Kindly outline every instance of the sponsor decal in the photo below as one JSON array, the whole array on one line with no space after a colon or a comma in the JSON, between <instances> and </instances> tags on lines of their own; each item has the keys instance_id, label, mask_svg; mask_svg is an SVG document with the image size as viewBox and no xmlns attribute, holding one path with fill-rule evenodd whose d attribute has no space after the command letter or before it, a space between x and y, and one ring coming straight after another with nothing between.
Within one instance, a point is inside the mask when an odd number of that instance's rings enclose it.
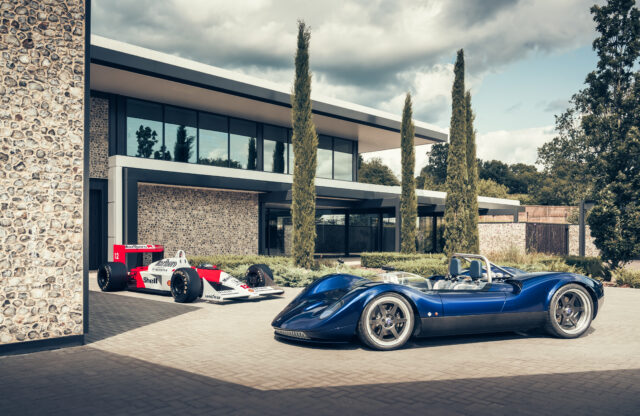
<instances>
[{"instance_id":1,"label":"sponsor decal","mask_svg":"<svg viewBox=\"0 0 640 416\"><path fill-rule=\"evenodd\" d=\"M163 267L172 268L176 266L178 262L166 259L155 263L154 267Z\"/></svg>"},{"instance_id":2,"label":"sponsor decal","mask_svg":"<svg viewBox=\"0 0 640 416\"><path fill-rule=\"evenodd\" d=\"M144 276L143 278L143 282L149 284L158 284L159 282L159 277L157 276L150 277Z\"/></svg>"}]
</instances>

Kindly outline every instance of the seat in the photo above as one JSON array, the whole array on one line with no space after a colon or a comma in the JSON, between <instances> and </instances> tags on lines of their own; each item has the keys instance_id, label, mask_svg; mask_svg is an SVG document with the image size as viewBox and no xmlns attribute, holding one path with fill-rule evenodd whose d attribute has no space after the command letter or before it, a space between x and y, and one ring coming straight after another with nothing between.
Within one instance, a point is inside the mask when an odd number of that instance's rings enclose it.
<instances>
[{"instance_id":1,"label":"seat","mask_svg":"<svg viewBox=\"0 0 640 416\"><path fill-rule=\"evenodd\" d=\"M483 273L482 264L479 260L472 260L470 263L469 271L469 275L472 279L477 280L475 279L480 279L483 277Z\"/></svg>"},{"instance_id":2,"label":"seat","mask_svg":"<svg viewBox=\"0 0 640 416\"><path fill-rule=\"evenodd\" d=\"M449 268L449 272L450 276L454 277L460 275L462 270L461 263L460 259L456 258L452 258L450 262Z\"/></svg>"}]
</instances>

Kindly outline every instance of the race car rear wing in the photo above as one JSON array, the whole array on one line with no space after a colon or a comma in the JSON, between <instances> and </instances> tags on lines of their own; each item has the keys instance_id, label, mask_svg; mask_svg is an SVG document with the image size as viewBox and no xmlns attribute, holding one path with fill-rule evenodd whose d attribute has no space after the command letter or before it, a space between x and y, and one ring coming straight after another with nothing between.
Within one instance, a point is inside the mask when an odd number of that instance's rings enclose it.
<instances>
[{"instance_id":1,"label":"race car rear wing","mask_svg":"<svg viewBox=\"0 0 640 416\"><path fill-rule=\"evenodd\" d=\"M160 260L164 258L164 247L161 245L114 245L113 250L113 261L125 264L128 270ZM144 253L151 253L150 260L148 257L146 262Z\"/></svg>"}]
</instances>

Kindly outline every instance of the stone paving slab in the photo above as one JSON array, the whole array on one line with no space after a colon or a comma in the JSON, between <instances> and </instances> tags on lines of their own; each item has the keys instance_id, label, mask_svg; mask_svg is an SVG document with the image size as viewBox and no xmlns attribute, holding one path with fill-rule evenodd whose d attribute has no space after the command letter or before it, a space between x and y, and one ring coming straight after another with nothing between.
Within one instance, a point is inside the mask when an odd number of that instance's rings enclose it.
<instances>
[{"instance_id":1,"label":"stone paving slab","mask_svg":"<svg viewBox=\"0 0 640 416\"><path fill-rule=\"evenodd\" d=\"M605 306L587 335L575 340L560 340L541 335L505 334L444 338L412 341L405 349L389 352L368 351L358 343L314 346L276 341L269 322L300 290L287 289L283 298L216 304L202 301L187 305L175 304L170 297L127 292L117 293L90 292L91 331L88 346L17 356L0 357L0 414L19 414L25 399L37 391L38 403L30 403L36 413L40 402L49 407L48 414L84 413L97 403L101 412L113 414L170 414L176 412L230 414L326 414L338 411L347 414L409 413L431 409L438 414L550 414L611 414L637 414L640 399L640 290L607 287ZM171 391L180 391L181 399L171 400ZM110 400L110 390L117 391L117 401ZM131 396L134 400L119 399Z\"/></svg>"}]
</instances>

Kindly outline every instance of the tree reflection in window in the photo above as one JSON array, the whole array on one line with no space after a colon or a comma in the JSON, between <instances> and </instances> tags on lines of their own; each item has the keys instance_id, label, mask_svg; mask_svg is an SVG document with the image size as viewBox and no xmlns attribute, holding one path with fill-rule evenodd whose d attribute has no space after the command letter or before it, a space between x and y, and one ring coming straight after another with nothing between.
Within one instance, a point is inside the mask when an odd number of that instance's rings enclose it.
<instances>
[{"instance_id":1,"label":"tree reflection in window","mask_svg":"<svg viewBox=\"0 0 640 416\"><path fill-rule=\"evenodd\" d=\"M136 135L138 147L136 156L139 157L150 158L153 151L153 148L158 141L157 136L157 132L149 127L145 127L141 124L139 128L136 132Z\"/></svg>"},{"instance_id":2,"label":"tree reflection in window","mask_svg":"<svg viewBox=\"0 0 640 416\"><path fill-rule=\"evenodd\" d=\"M181 162L189 162L193 154L193 150L192 150L195 139L195 136L187 135L187 131L184 125L180 125L177 130L176 137L176 141L174 147L174 160Z\"/></svg>"},{"instance_id":3,"label":"tree reflection in window","mask_svg":"<svg viewBox=\"0 0 640 416\"><path fill-rule=\"evenodd\" d=\"M285 147L284 143L279 141L275 143L275 147L273 153L273 171L277 173L284 173L285 165L284 155Z\"/></svg>"}]
</instances>

